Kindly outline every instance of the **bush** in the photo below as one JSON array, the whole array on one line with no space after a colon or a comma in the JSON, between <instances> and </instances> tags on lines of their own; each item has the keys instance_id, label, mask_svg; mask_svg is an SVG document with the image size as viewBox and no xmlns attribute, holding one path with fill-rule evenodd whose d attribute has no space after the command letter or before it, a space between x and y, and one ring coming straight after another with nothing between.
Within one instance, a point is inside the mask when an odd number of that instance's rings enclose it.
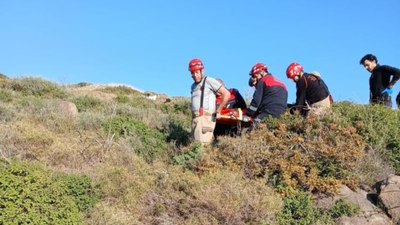
<instances>
[{"instance_id":1,"label":"bush","mask_svg":"<svg viewBox=\"0 0 400 225\"><path fill-rule=\"evenodd\" d=\"M353 203L352 203L347 200L343 199L338 199L334 204L328 211L328 213L331 217L335 219L340 217L345 216L351 217L356 215L361 211L360 207L359 207Z\"/></svg>"},{"instance_id":2,"label":"bush","mask_svg":"<svg viewBox=\"0 0 400 225\"><path fill-rule=\"evenodd\" d=\"M109 93L113 93L119 95L140 95L142 94L138 91L131 88L130 87L121 85L122 86L111 87L107 87L102 90L104 92Z\"/></svg>"},{"instance_id":3,"label":"bush","mask_svg":"<svg viewBox=\"0 0 400 225\"><path fill-rule=\"evenodd\" d=\"M87 95L84 96L75 98L72 101L76 106L79 112L84 112L89 110L96 109L102 106L103 105L102 101L94 97Z\"/></svg>"},{"instance_id":4,"label":"bush","mask_svg":"<svg viewBox=\"0 0 400 225\"><path fill-rule=\"evenodd\" d=\"M115 101L121 104L130 102L129 101L129 97L125 95L118 95L115 100L117 100Z\"/></svg>"},{"instance_id":5,"label":"bush","mask_svg":"<svg viewBox=\"0 0 400 225\"><path fill-rule=\"evenodd\" d=\"M103 130L107 134L111 134L116 136L116 138L125 138L129 140L131 146L137 154L145 158L146 160L151 161L159 157L164 153L165 153L168 147L166 143L166 139L165 135L156 129L149 127L140 121L134 120L127 117L117 116L107 121L102 123Z\"/></svg>"},{"instance_id":6,"label":"bush","mask_svg":"<svg viewBox=\"0 0 400 225\"><path fill-rule=\"evenodd\" d=\"M77 126L79 129L88 130L96 130L101 129L101 125L106 119L106 115L102 114L104 113L96 112L83 112L78 114L77 125Z\"/></svg>"},{"instance_id":7,"label":"bush","mask_svg":"<svg viewBox=\"0 0 400 225\"><path fill-rule=\"evenodd\" d=\"M334 104L333 111L335 115L335 118L325 118L328 120L333 121L339 126L346 126L350 125L356 128L356 132L361 135L367 144L371 145L373 149L377 149L397 172L400 172L400 115L400 110L393 110L387 107L380 105L358 105L344 102L342 103Z\"/></svg>"},{"instance_id":8,"label":"bush","mask_svg":"<svg viewBox=\"0 0 400 225\"><path fill-rule=\"evenodd\" d=\"M66 194L72 197L76 205L81 212L86 211L94 206L98 199L99 195L98 188L92 186L91 178L85 175L75 175L61 174L55 178L55 181L59 183L66 190Z\"/></svg>"},{"instance_id":9,"label":"bush","mask_svg":"<svg viewBox=\"0 0 400 225\"><path fill-rule=\"evenodd\" d=\"M11 91L4 89L0 89L0 101L5 102L11 102L13 99Z\"/></svg>"},{"instance_id":10,"label":"bush","mask_svg":"<svg viewBox=\"0 0 400 225\"><path fill-rule=\"evenodd\" d=\"M82 211L92 206L95 200L91 194L93 191L90 187L90 179L65 175L59 176L44 168L41 165L27 162L15 161L8 163L4 161L0 161L0 210L0 224L83 224ZM81 191L83 186L86 190L81 193L69 188L77 188Z\"/></svg>"},{"instance_id":11,"label":"bush","mask_svg":"<svg viewBox=\"0 0 400 225\"><path fill-rule=\"evenodd\" d=\"M30 95L44 97L48 97L63 98L67 97L67 94L66 89L56 84L49 81L43 80L42 78L28 77L24 77L26 78L21 78L13 79L9 84L11 89L15 91L20 92L24 95L26 96Z\"/></svg>"},{"instance_id":12,"label":"bush","mask_svg":"<svg viewBox=\"0 0 400 225\"><path fill-rule=\"evenodd\" d=\"M238 167L242 168L248 178L267 177L268 181L285 195L297 190L305 190L317 193L336 193L341 184L346 184L354 188L359 181L355 175L354 170L358 165L358 159L363 155L364 143L353 127L337 127L312 117L305 119L285 115L280 120L272 118L266 119L259 129L248 135L236 138L221 138L218 145L219 149L214 157L218 163L227 165L233 168Z\"/></svg>"},{"instance_id":13,"label":"bush","mask_svg":"<svg viewBox=\"0 0 400 225\"><path fill-rule=\"evenodd\" d=\"M319 224L334 224L333 221L322 212L314 207L314 205L310 197L307 193L303 192L298 192L300 193L290 195L284 199L284 207L282 211L277 214L277 218L280 224L285 225L298 225Z\"/></svg>"},{"instance_id":14,"label":"bush","mask_svg":"<svg viewBox=\"0 0 400 225\"><path fill-rule=\"evenodd\" d=\"M171 121L168 125L168 127L165 132L168 134L167 139L168 142L174 142L178 147L182 146L186 146L190 143L191 133L184 128L183 122L177 121L175 122Z\"/></svg>"},{"instance_id":15,"label":"bush","mask_svg":"<svg viewBox=\"0 0 400 225\"><path fill-rule=\"evenodd\" d=\"M172 162L173 164L178 165L186 166L186 165L195 161L198 160L201 155L201 144L199 143L194 143L192 147L189 151L185 152L184 152L173 157Z\"/></svg>"},{"instance_id":16,"label":"bush","mask_svg":"<svg viewBox=\"0 0 400 225\"><path fill-rule=\"evenodd\" d=\"M0 107L0 121L4 122L8 122L12 121L15 117L16 113L16 111L13 105L9 104L1 104Z\"/></svg>"}]
</instances>

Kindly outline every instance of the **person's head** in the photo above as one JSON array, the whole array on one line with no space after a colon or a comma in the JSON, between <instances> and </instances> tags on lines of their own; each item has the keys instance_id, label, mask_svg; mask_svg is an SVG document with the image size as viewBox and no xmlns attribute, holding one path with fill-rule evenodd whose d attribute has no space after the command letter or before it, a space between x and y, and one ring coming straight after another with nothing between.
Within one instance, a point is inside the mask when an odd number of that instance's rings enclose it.
<instances>
[{"instance_id":1,"label":"person's head","mask_svg":"<svg viewBox=\"0 0 400 225\"><path fill-rule=\"evenodd\" d=\"M248 83L249 86L251 87L255 87L257 83L257 79L254 77L250 76Z\"/></svg>"},{"instance_id":2,"label":"person's head","mask_svg":"<svg viewBox=\"0 0 400 225\"><path fill-rule=\"evenodd\" d=\"M360 63L360 64L364 66L366 70L368 70L370 72L374 71L373 70L376 66L378 62L378 60L376 56L372 54L368 54L361 58Z\"/></svg>"},{"instance_id":3,"label":"person's head","mask_svg":"<svg viewBox=\"0 0 400 225\"><path fill-rule=\"evenodd\" d=\"M264 76L268 74L268 67L263 63L256 63L252 68L249 75L255 80L255 83Z\"/></svg>"},{"instance_id":4,"label":"person's head","mask_svg":"<svg viewBox=\"0 0 400 225\"><path fill-rule=\"evenodd\" d=\"M201 82L202 79L204 74L204 66L201 60L196 58L197 59L192 59L189 63L189 65L188 69L190 72L195 83L197 83Z\"/></svg>"},{"instance_id":5,"label":"person's head","mask_svg":"<svg viewBox=\"0 0 400 225\"><path fill-rule=\"evenodd\" d=\"M286 74L288 78L294 80L292 81L297 82L303 74L304 73L303 68L303 66L298 63L294 62L287 67Z\"/></svg>"}]
</instances>

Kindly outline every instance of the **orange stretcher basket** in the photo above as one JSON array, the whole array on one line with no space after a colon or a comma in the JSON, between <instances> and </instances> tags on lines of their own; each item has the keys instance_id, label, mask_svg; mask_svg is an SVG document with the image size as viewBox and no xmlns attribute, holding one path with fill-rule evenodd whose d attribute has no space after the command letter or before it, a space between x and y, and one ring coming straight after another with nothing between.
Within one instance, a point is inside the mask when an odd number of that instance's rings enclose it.
<instances>
[{"instance_id":1,"label":"orange stretcher basket","mask_svg":"<svg viewBox=\"0 0 400 225\"><path fill-rule=\"evenodd\" d=\"M246 111L247 110L243 110L240 108L235 108L233 109L222 109L221 113L220 114L220 118L217 119L216 122L221 124L234 125L238 123L243 121L243 115L245 115Z\"/></svg>"}]
</instances>

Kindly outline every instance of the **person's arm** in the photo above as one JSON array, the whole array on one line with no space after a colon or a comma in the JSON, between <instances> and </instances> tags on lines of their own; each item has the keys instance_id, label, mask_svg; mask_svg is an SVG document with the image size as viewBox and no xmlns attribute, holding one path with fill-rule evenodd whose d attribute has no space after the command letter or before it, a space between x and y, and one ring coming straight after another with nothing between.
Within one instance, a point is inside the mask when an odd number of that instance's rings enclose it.
<instances>
[{"instance_id":1,"label":"person's arm","mask_svg":"<svg viewBox=\"0 0 400 225\"><path fill-rule=\"evenodd\" d=\"M305 81L306 77L305 78L304 76L300 78L296 84L297 91L296 92L296 106L304 106L306 101L306 85Z\"/></svg>"},{"instance_id":2,"label":"person's arm","mask_svg":"<svg viewBox=\"0 0 400 225\"><path fill-rule=\"evenodd\" d=\"M253 95L253 98L248 109L247 110L246 115L250 116L254 116L261 104L264 91L264 82L260 81L256 83L256 89Z\"/></svg>"},{"instance_id":3,"label":"person's arm","mask_svg":"<svg viewBox=\"0 0 400 225\"><path fill-rule=\"evenodd\" d=\"M219 95L221 99L220 103L217 108L216 110L217 116L217 118L219 114L224 107L226 107L227 104L229 100L230 96L230 92L222 85L221 86L217 91L217 95Z\"/></svg>"},{"instance_id":4,"label":"person's arm","mask_svg":"<svg viewBox=\"0 0 400 225\"><path fill-rule=\"evenodd\" d=\"M391 74L393 76L389 84L388 88L392 88L395 84L400 78L400 69L394 67L388 66L387 65L387 69L390 75Z\"/></svg>"}]
</instances>

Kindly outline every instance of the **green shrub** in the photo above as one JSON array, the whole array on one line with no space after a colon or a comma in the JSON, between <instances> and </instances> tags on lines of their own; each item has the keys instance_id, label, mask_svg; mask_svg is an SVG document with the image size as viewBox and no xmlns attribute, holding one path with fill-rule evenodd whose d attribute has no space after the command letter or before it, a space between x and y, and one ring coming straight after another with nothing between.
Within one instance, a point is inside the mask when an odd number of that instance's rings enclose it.
<instances>
[{"instance_id":1,"label":"green shrub","mask_svg":"<svg viewBox=\"0 0 400 225\"><path fill-rule=\"evenodd\" d=\"M101 124L105 133L110 134L114 134L118 138L122 137L128 139L131 146L137 154L145 158L146 160L151 161L159 157L164 153L165 153L168 147L166 143L166 138L164 134L156 129L149 127L141 121L134 120L128 117L117 116Z\"/></svg>"},{"instance_id":2,"label":"green shrub","mask_svg":"<svg viewBox=\"0 0 400 225\"><path fill-rule=\"evenodd\" d=\"M0 101L5 102L11 102L13 99L12 94L9 90L5 89L0 89Z\"/></svg>"},{"instance_id":3,"label":"green shrub","mask_svg":"<svg viewBox=\"0 0 400 225\"><path fill-rule=\"evenodd\" d=\"M85 177L78 177L65 175L59 176L44 168L38 164L28 162L16 161L12 161L9 163L5 161L0 161L0 224L83 224L82 210L85 210L92 206L95 200L90 185L90 181ZM76 187L78 191L72 189Z\"/></svg>"},{"instance_id":4,"label":"green shrub","mask_svg":"<svg viewBox=\"0 0 400 225\"><path fill-rule=\"evenodd\" d=\"M0 121L4 122L8 122L12 121L15 116L16 112L14 106L9 104L1 104L0 107Z\"/></svg>"},{"instance_id":5,"label":"green shrub","mask_svg":"<svg viewBox=\"0 0 400 225\"><path fill-rule=\"evenodd\" d=\"M361 211L360 207L359 207L353 203L352 203L347 200L343 199L340 199L335 202L335 203L328 211L328 213L331 217L335 219L340 217L342 216L346 216L351 217L356 215Z\"/></svg>"},{"instance_id":6,"label":"green shrub","mask_svg":"<svg viewBox=\"0 0 400 225\"><path fill-rule=\"evenodd\" d=\"M85 82L81 82L77 84L76 85L76 86L81 87L85 87L91 85L91 83Z\"/></svg>"},{"instance_id":7,"label":"green shrub","mask_svg":"<svg viewBox=\"0 0 400 225\"><path fill-rule=\"evenodd\" d=\"M180 113L186 115L191 115L191 104L190 100L185 99L183 100L179 100L173 103L164 103L160 105L160 109L165 113L173 113L175 114Z\"/></svg>"},{"instance_id":8,"label":"green shrub","mask_svg":"<svg viewBox=\"0 0 400 225\"><path fill-rule=\"evenodd\" d=\"M119 95L140 95L142 94L138 91L131 88L130 87L121 85L122 86L111 87L107 87L101 90L104 92L109 93L113 93Z\"/></svg>"},{"instance_id":9,"label":"green shrub","mask_svg":"<svg viewBox=\"0 0 400 225\"><path fill-rule=\"evenodd\" d=\"M84 112L89 110L96 109L102 106L103 105L102 101L97 98L87 95L84 96L75 98L72 101L76 106L79 112Z\"/></svg>"},{"instance_id":10,"label":"green shrub","mask_svg":"<svg viewBox=\"0 0 400 225\"><path fill-rule=\"evenodd\" d=\"M56 84L41 78L29 77L25 77L23 78L17 78L12 80L9 85L12 90L19 92L26 96L30 95L44 97L48 97L63 98L67 97L67 94L66 89Z\"/></svg>"},{"instance_id":11,"label":"green shrub","mask_svg":"<svg viewBox=\"0 0 400 225\"><path fill-rule=\"evenodd\" d=\"M115 100L119 103L128 103L129 101L129 97L125 95L118 95Z\"/></svg>"},{"instance_id":12,"label":"green shrub","mask_svg":"<svg viewBox=\"0 0 400 225\"><path fill-rule=\"evenodd\" d=\"M78 128L84 130L96 130L101 129L101 125L106 119L106 115L105 115L102 113L95 111L97 112L83 112L78 114L77 125Z\"/></svg>"},{"instance_id":13,"label":"green shrub","mask_svg":"<svg viewBox=\"0 0 400 225\"><path fill-rule=\"evenodd\" d=\"M303 192L299 192L299 193L288 196L284 199L284 207L282 211L277 214L277 218L280 224L285 225L299 225L320 224L333 224L333 221L322 212L314 207L314 205L310 197L307 193Z\"/></svg>"},{"instance_id":14,"label":"green shrub","mask_svg":"<svg viewBox=\"0 0 400 225\"><path fill-rule=\"evenodd\" d=\"M201 155L201 144L199 143L195 143L189 151L185 152L184 152L173 157L172 162L173 164L178 165L186 166L187 164L192 162L198 160Z\"/></svg>"},{"instance_id":15,"label":"green shrub","mask_svg":"<svg viewBox=\"0 0 400 225\"><path fill-rule=\"evenodd\" d=\"M62 187L66 189L66 194L72 197L76 205L80 211L85 211L93 207L97 201L99 196L97 188L92 186L92 182L91 178L85 175L73 175L61 174L54 179L58 182Z\"/></svg>"},{"instance_id":16,"label":"green shrub","mask_svg":"<svg viewBox=\"0 0 400 225\"><path fill-rule=\"evenodd\" d=\"M168 125L166 132L168 134L167 139L168 142L174 142L176 146L185 146L189 144L190 142L191 133L184 128L183 122L176 121L176 122L171 121Z\"/></svg>"}]
</instances>

